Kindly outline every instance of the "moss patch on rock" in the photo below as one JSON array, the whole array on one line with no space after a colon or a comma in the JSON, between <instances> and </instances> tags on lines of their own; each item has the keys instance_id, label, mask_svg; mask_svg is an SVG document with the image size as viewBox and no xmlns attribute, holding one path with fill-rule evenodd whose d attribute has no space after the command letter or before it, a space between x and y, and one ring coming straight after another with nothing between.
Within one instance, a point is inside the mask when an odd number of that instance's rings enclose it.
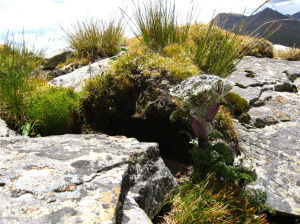
<instances>
[{"instance_id":1,"label":"moss patch on rock","mask_svg":"<svg viewBox=\"0 0 300 224\"><path fill-rule=\"evenodd\" d=\"M230 109L233 114L238 116L244 112L246 112L250 107L248 101L237 94L232 92L229 92L225 97L226 106Z\"/></svg>"}]
</instances>

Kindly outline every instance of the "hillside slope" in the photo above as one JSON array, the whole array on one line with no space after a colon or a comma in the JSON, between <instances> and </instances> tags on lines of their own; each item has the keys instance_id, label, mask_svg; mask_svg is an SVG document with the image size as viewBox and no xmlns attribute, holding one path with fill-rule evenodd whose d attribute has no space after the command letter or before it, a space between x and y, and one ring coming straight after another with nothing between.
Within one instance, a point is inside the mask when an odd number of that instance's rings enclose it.
<instances>
[{"instance_id":1,"label":"hillside slope","mask_svg":"<svg viewBox=\"0 0 300 224\"><path fill-rule=\"evenodd\" d=\"M276 27L280 25L282 27L278 31L271 36L265 38L276 44L278 44L293 47L295 44L298 48L300 45L300 21L292 19L291 17L282 14L276 11L269 8L267 8L262 11L254 15L250 16L245 16L236 14L224 13L219 14L215 17L216 25L223 28L227 30L232 30L236 26L243 24L246 29L243 34L251 34L254 30L256 34L262 34L267 28L270 24L271 21L276 21Z\"/></svg>"}]
</instances>

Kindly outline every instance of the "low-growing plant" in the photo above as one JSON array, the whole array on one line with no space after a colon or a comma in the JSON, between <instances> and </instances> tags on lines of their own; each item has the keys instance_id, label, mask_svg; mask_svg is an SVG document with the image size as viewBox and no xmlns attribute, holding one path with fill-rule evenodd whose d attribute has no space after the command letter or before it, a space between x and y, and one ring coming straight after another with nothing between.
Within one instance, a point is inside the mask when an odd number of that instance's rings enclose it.
<instances>
[{"instance_id":1,"label":"low-growing plant","mask_svg":"<svg viewBox=\"0 0 300 224\"><path fill-rule=\"evenodd\" d=\"M183 43L187 39L189 30L193 17L193 6L191 2L190 9L187 14L187 17L185 25L179 25L177 8L176 7L175 1L165 0L158 0L156 1L152 0L150 1L144 1L141 3L138 1L133 1L134 10L132 30L133 30L137 38L147 45L149 47L154 50L159 51L165 47L170 44L177 43Z\"/></svg>"},{"instance_id":2,"label":"low-growing plant","mask_svg":"<svg viewBox=\"0 0 300 224\"><path fill-rule=\"evenodd\" d=\"M278 57L282 59L293 61L300 61L300 49L298 48L294 47L287 50L283 50L279 51L276 52L276 57Z\"/></svg>"},{"instance_id":3,"label":"low-growing plant","mask_svg":"<svg viewBox=\"0 0 300 224\"><path fill-rule=\"evenodd\" d=\"M115 75L127 74L128 75L134 76L135 74L139 74L155 76L163 75L169 78L170 81L177 83L191 76L200 74L199 70L189 57L185 56L189 53L175 54L171 54L175 51L184 51L185 47L181 45L176 44L167 46L164 50L166 52L164 56L152 50L141 44L136 44L132 45L130 49L126 53L120 57L112 64L111 69Z\"/></svg>"},{"instance_id":4,"label":"low-growing plant","mask_svg":"<svg viewBox=\"0 0 300 224\"><path fill-rule=\"evenodd\" d=\"M244 98L243 98L237 94L233 92L229 92L224 98L225 100L225 104L231 111L231 113L238 116L245 112L250 108L248 101Z\"/></svg>"},{"instance_id":5,"label":"low-growing plant","mask_svg":"<svg viewBox=\"0 0 300 224\"><path fill-rule=\"evenodd\" d=\"M224 184L220 186L213 176L208 176L207 178L197 183L188 182L179 187L178 192L171 201L173 204L170 212L164 217L165 223L174 224L205 224L209 223L216 224L232 224L236 223L247 224L259 224L268 223L265 214L261 214L256 205L252 203L252 198L248 195L241 195L240 189L230 184Z\"/></svg>"},{"instance_id":6,"label":"low-growing plant","mask_svg":"<svg viewBox=\"0 0 300 224\"><path fill-rule=\"evenodd\" d=\"M36 84L33 79L38 67L42 62L42 52L35 51L34 47L29 47L23 36L20 42L15 41L13 36L11 37L8 36L6 41L0 49L0 98L1 114L11 128L15 128L19 127L24 119L24 97L27 92L32 90Z\"/></svg>"},{"instance_id":7,"label":"low-growing plant","mask_svg":"<svg viewBox=\"0 0 300 224\"><path fill-rule=\"evenodd\" d=\"M108 22L101 21L94 19L82 21L77 21L77 23L71 25L71 30L68 30L61 27L65 34L67 41L71 48L75 50L76 53L79 58L87 58L90 60L94 60L100 57L104 57L113 56L120 52L123 35L123 25L121 21L111 20Z\"/></svg>"},{"instance_id":8,"label":"low-growing plant","mask_svg":"<svg viewBox=\"0 0 300 224\"><path fill-rule=\"evenodd\" d=\"M43 86L33 91L25 97L26 107L25 111L27 123L34 124L35 131L43 135L64 134L71 131L74 127L79 110L80 106L79 100L80 96L72 89L61 87Z\"/></svg>"}]
</instances>

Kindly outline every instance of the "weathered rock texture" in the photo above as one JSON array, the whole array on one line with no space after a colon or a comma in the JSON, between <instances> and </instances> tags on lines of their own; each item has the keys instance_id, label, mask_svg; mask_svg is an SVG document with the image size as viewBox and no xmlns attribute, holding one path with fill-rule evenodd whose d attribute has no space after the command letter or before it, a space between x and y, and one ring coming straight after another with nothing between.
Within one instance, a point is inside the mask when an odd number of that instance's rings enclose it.
<instances>
[{"instance_id":1,"label":"weathered rock texture","mask_svg":"<svg viewBox=\"0 0 300 224\"><path fill-rule=\"evenodd\" d=\"M59 76L50 81L49 84L54 86L73 87L74 87L76 91L80 91L86 79L95 75L100 74L107 68L109 64L110 58L106 58L93 63L87 66L85 66L67 74Z\"/></svg>"},{"instance_id":2,"label":"weathered rock texture","mask_svg":"<svg viewBox=\"0 0 300 224\"><path fill-rule=\"evenodd\" d=\"M236 123L236 127L238 131L240 144L244 152L244 156L251 161L257 172L258 178L256 182L249 187L264 190L267 194L267 204L272 208L277 211L296 215L300 215L300 94L298 93L300 72L300 62L293 62L280 60L261 58L247 57L241 61L237 69L230 78L231 80L242 85L247 88L234 87L233 91L238 94L247 99L252 106L249 111L249 113L252 119L250 124L244 124Z\"/></svg>"},{"instance_id":3,"label":"weathered rock texture","mask_svg":"<svg viewBox=\"0 0 300 224\"><path fill-rule=\"evenodd\" d=\"M45 61L44 66L43 66L45 70L52 69L54 69L59 63L63 63L70 54L72 54L73 50L69 48L62 48L64 49L59 49L47 55L46 54Z\"/></svg>"},{"instance_id":4,"label":"weathered rock texture","mask_svg":"<svg viewBox=\"0 0 300 224\"><path fill-rule=\"evenodd\" d=\"M7 124L0 118L0 137L12 137L17 135L16 132L8 128Z\"/></svg>"},{"instance_id":5,"label":"weathered rock texture","mask_svg":"<svg viewBox=\"0 0 300 224\"><path fill-rule=\"evenodd\" d=\"M96 75L99 74L103 73L109 66L110 61L123 54L125 52L121 52L117 55L112 57L99 60L89 65L82 67L71 72L57 77L50 81L49 84L54 86L73 87L76 91L80 91L82 88L86 80L87 79Z\"/></svg>"},{"instance_id":6,"label":"weathered rock texture","mask_svg":"<svg viewBox=\"0 0 300 224\"><path fill-rule=\"evenodd\" d=\"M123 137L109 137L105 135L66 135L41 138L0 138L0 223L119 223L152 223L151 219L156 215L166 193L176 184L173 177L159 155L158 145L154 143L141 143L136 140Z\"/></svg>"}]
</instances>

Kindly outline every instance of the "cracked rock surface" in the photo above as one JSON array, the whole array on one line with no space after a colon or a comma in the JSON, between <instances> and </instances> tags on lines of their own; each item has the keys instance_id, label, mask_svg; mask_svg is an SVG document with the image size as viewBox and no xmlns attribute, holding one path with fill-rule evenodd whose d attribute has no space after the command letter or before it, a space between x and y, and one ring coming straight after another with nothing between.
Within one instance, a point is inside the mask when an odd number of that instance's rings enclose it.
<instances>
[{"instance_id":1,"label":"cracked rock surface","mask_svg":"<svg viewBox=\"0 0 300 224\"><path fill-rule=\"evenodd\" d=\"M242 124L236 121L235 125L238 132L240 145L243 151L242 158L253 165L257 172L259 178L249 188L264 190L267 194L267 204L276 211L300 216L300 93L297 91L300 90L300 61L289 61L273 59L249 57L245 57L238 66L237 70L233 74L229 79L239 84L232 90L236 93L247 99L251 106L249 113L251 120L250 124ZM241 84L245 88L240 88Z\"/></svg>"},{"instance_id":2,"label":"cracked rock surface","mask_svg":"<svg viewBox=\"0 0 300 224\"><path fill-rule=\"evenodd\" d=\"M121 137L111 137L104 135L64 135L39 138L33 138L15 137L11 138L5 137L0 138L0 223L37 223L118 223L152 223L151 219L156 215L163 201L164 197L172 187L176 185L176 181L160 157L157 143L140 143L136 139Z\"/></svg>"}]
</instances>

